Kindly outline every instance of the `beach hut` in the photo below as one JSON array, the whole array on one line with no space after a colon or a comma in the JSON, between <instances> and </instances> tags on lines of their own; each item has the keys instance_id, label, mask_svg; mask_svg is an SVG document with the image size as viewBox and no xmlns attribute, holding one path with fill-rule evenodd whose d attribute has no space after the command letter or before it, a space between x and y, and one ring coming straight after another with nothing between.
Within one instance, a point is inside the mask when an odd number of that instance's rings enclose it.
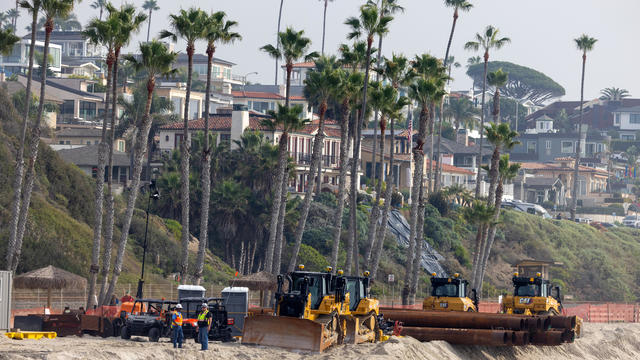
<instances>
[{"instance_id":1,"label":"beach hut","mask_svg":"<svg viewBox=\"0 0 640 360\"><path fill-rule=\"evenodd\" d=\"M14 288L31 289L47 289L47 308L51 308L51 289L80 288L86 287L87 283L86 279L80 276L50 265L46 267L28 272L17 276L14 278L13 283Z\"/></svg>"}]
</instances>

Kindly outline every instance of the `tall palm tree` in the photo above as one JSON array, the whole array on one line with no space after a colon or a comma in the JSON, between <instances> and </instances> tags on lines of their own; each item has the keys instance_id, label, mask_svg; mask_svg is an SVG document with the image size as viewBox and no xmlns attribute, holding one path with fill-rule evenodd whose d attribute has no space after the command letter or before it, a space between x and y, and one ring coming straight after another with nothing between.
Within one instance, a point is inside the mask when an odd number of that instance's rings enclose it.
<instances>
[{"instance_id":1,"label":"tall palm tree","mask_svg":"<svg viewBox=\"0 0 640 360\"><path fill-rule=\"evenodd\" d=\"M148 11L148 28L146 41L149 42L150 36L150 28L152 15L153 11L157 11L161 8L157 5L157 0L145 0L145 1L142 6L144 10Z\"/></svg>"},{"instance_id":2,"label":"tall palm tree","mask_svg":"<svg viewBox=\"0 0 640 360\"><path fill-rule=\"evenodd\" d=\"M339 164L340 164L337 202L338 202L334 218L336 221L336 227L333 234L333 240L331 256L331 265L334 273L337 271L338 253L341 235L346 191L346 181L348 165L348 158L350 138L349 137L350 120L353 107L362 90L364 79L363 75L358 72L349 73L339 68L338 73L341 79L338 86L333 89L333 99L340 104L339 119L341 132L340 154Z\"/></svg>"},{"instance_id":3,"label":"tall palm tree","mask_svg":"<svg viewBox=\"0 0 640 360\"><path fill-rule=\"evenodd\" d=\"M11 270L11 264L17 238L19 219L20 219L22 196L22 190L24 178L24 171L25 163L24 156L29 116L34 61L36 32L32 30L29 51L29 65L27 75L27 81L25 95L25 104L20 142L16 158L16 170L13 183L14 194L11 207L10 235L7 247L6 262L7 270ZM20 2L20 6L32 14L32 26L37 23L37 19L41 4L40 0L35 0L31 2L26 1ZM8 46L12 41L11 35L13 33L8 31L5 40L1 41L3 50L1 52L6 54L14 46Z\"/></svg>"},{"instance_id":4,"label":"tall palm tree","mask_svg":"<svg viewBox=\"0 0 640 360\"><path fill-rule=\"evenodd\" d=\"M190 186L189 182L190 164L190 144L188 127L189 117L189 110L193 69L193 57L195 50L195 42L203 37L203 31L207 16L205 12L196 8L191 8L187 10L182 10L177 14L170 14L170 26L174 31L164 30L160 33L160 38L170 38L175 42L179 36L186 41L187 45L188 68L183 120L183 137L181 143L181 204L182 244L181 255L180 278L182 283L187 282L188 268L188 246L190 238L190 226L189 222L190 210Z\"/></svg>"},{"instance_id":5,"label":"tall palm tree","mask_svg":"<svg viewBox=\"0 0 640 360\"><path fill-rule=\"evenodd\" d=\"M615 87L609 87L601 90L600 93L603 95L599 98L602 100L616 101L620 101L624 98L630 97L631 95L628 91L628 90Z\"/></svg>"},{"instance_id":6,"label":"tall palm tree","mask_svg":"<svg viewBox=\"0 0 640 360\"><path fill-rule=\"evenodd\" d=\"M103 10L107 2L106 0L95 0L89 5L94 9L99 9L99 15L98 19L101 20L102 20Z\"/></svg>"},{"instance_id":7,"label":"tall palm tree","mask_svg":"<svg viewBox=\"0 0 640 360\"><path fill-rule=\"evenodd\" d=\"M573 176L572 197L572 203L570 211L571 220L574 220L577 206L579 167L581 152L582 131L583 123L583 113L584 91L584 83L587 52L591 51L598 40L585 34L584 34L574 40L578 50L582 52L582 62L581 87L580 116L578 126L578 134L575 159Z\"/></svg>"},{"instance_id":8,"label":"tall palm tree","mask_svg":"<svg viewBox=\"0 0 640 360\"><path fill-rule=\"evenodd\" d=\"M495 237L498 223L500 215L503 192L503 186L505 181L510 181L518 174L521 164L517 163L509 163L509 154L505 154L501 156L499 163L499 179L496 191L493 220L489 225L488 234L484 251L482 252L482 256L478 278L476 281L476 288L479 294L482 294L482 288L483 280L491 250Z\"/></svg>"},{"instance_id":9,"label":"tall palm tree","mask_svg":"<svg viewBox=\"0 0 640 360\"><path fill-rule=\"evenodd\" d=\"M453 118L454 129L458 130L462 127L474 129L477 122L477 117L479 113L470 100L464 97L450 99L449 105L446 107L445 115Z\"/></svg>"},{"instance_id":10,"label":"tall palm tree","mask_svg":"<svg viewBox=\"0 0 640 360\"><path fill-rule=\"evenodd\" d=\"M107 279L110 268L114 221L115 217L113 190L113 160L114 150L116 113L118 96L117 95L120 53L122 48L128 45L133 34L138 32L141 25L146 19L146 15L142 13L136 14L136 9L133 5L127 4L118 9L108 2L106 8L109 15L109 21L114 21L114 31L113 47L114 59L113 63L111 88L106 91L111 91L111 110L110 128L107 141L108 148L107 165L107 191L105 196L106 202L105 207L106 213L102 276L100 293L104 296L99 296L100 305L109 300L109 298L104 297L107 285Z\"/></svg>"},{"instance_id":11,"label":"tall palm tree","mask_svg":"<svg viewBox=\"0 0 640 360\"><path fill-rule=\"evenodd\" d=\"M420 74L416 81L409 86L409 95L411 99L417 102L421 109L419 117L418 136L416 146L412 149L413 153L414 166L413 179L410 197L411 201L410 220L410 234L407 255L405 275L405 285L402 291L402 298L403 304L408 304L409 300L413 270L413 260L415 256L415 245L416 231L418 220L418 209L419 197L424 171L424 152L423 147L425 143L428 130L428 123L430 116L430 102L434 93L438 90L438 86L429 75L441 65L437 59L430 55L424 54L420 56L416 56L412 64L414 71Z\"/></svg>"},{"instance_id":12,"label":"tall palm tree","mask_svg":"<svg viewBox=\"0 0 640 360\"><path fill-rule=\"evenodd\" d=\"M463 208L463 218L469 223L476 225L477 226L475 244L474 246L473 271L472 279L475 279L475 275L479 272L480 265L482 257L481 254L481 245L485 230L491 222L495 214L494 207L489 205L482 201L476 200L471 207ZM475 288L476 284L472 282L471 287Z\"/></svg>"},{"instance_id":13,"label":"tall palm tree","mask_svg":"<svg viewBox=\"0 0 640 360\"><path fill-rule=\"evenodd\" d=\"M276 49L280 49L280 36L282 12L284 0L280 0L279 12L278 15L277 34L276 39L277 37L276 48ZM281 58L275 57L275 79L274 83L277 87L278 83L278 72L279 68L278 63L280 59Z\"/></svg>"},{"instance_id":14,"label":"tall palm tree","mask_svg":"<svg viewBox=\"0 0 640 360\"><path fill-rule=\"evenodd\" d=\"M473 65L482 63L482 57L478 56L472 56L467 59L467 68L468 68ZM472 88L473 97L475 100L475 93L476 85L475 80L474 78Z\"/></svg>"},{"instance_id":15,"label":"tall palm tree","mask_svg":"<svg viewBox=\"0 0 640 360\"><path fill-rule=\"evenodd\" d=\"M310 104L317 104L319 118L318 129L313 144L311 162L308 175L308 181L304 199L298 222L294 236L294 245L287 272L292 272L295 268L300 247L313 195L314 183L313 179L321 162L321 154L324 147L323 143L325 135L324 130L325 116L330 98L335 88L339 86L340 78L336 71L338 66L335 57L321 57L316 62L317 69L308 73L308 77L304 81L305 86L304 91L305 97ZM316 187L315 195L320 194L320 187ZM276 268L277 272L281 269Z\"/></svg>"},{"instance_id":16,"label":"tall palm tree","mask_svg":"<svg viewBox=\"0 0 640 360\"><path fill-rule=\"evenodd\" d=\"M15 272L20 258L22 244L33 187L35 179L35 164L37 160L39 147L41 130L40 128L42 120L46 96L46 79L44 75L41 81L40 96L36 118L31 131L30 152L30 156L24 182L24 187L22 191L23 198L20 207L20 213L12 260L10 264L10 269ZM41 10L44 14L46 18L45 27L45 40L43 50L43 58L42 69L47 69L49 58L49 49L51 33L54 27L53 18L67 15L73 10L74 0L41 0Z\"/></svg>"},{"instance_id":17,"label":"tall palm tree","mask_svg":"<svg viewBox=\"0 0 640 360\"><path fill-rule=\"evenodd\" d=\"M14 32L17 30L17 19L19 16L19 0L16 0L16 5L15 9L10 9L6 12L8 17L12 19L11 28Z\"/></svg>"},{"instance_id":18,"label":"tall palm tree","mask_svg":"<svg viewBox=\"0 0 640 360\"><path fill-rule=\"evenodd\" d=\"M499 49L511 41L509 37L500 37L499 29L488 24L483 33L476 33L474 40L466 43L464 47L468 50L478 51L481 48L484 52L483 56L484 62L483 85L481 109L481 116L480 127L484 129L484 114L487 71L489 56L489 51L493 49ZM483 138L483 132L481 132L477 157L477 164L478 162L475 193L475 197L478 198L480 194L481 173Z\"/></svg>"},{"instance_id":19,"label":"tall palm tree","mask_svg":"<svg viewBox=\"0 0 640 360\"><path fill-rule=\"evenodd\" d=\"M467 12L470 11L473 6L468 0L444 0L445 7L454 8L452 26L448 40L444 60L444 65L448 70L448 75L450 78L451 72L451 67L456 63L458 68L460 64L455 62L454 58L449 56L451 46L456 25L459 15L459 11ZM438 141L436 155L437 167L436 167L434 188L439 191L440 183L440 178L441 166L440 155L441 141L442 123L444 116L444 97L443 97L439 107L440 109L438 131Z\"/></svg>"},{"instance_id":20,"label":"tall palm tree","mask_svg":"<svg viewBox=\"0 0 640 360\"><path fill-rule=\"evenodd\" d=\"M324 55L325 43L326 23L326 18L328 2L332 2L335 0L319 0L323 2L324 2L323 20L322 35L322 40L321 55L325 56Z\"/></svg>"},{"instance_id":21,"label":"tall palm tree","mask_svg":"<svg viewBox=\"0 0 640 360\"><path fill-rule=\"evenodd\" d=\"M279 155L280 160L277 167L275 177L275 184L280 184L280 186L275 186L273 198L270 226L270 232L265 260L265 270L270 272L280 270L273 268L274 256L276 245L276 241L281 242L279 233L278 228L284 225L284 214L286 203L286 196L287 190L284 182L287 181L286 175L286 164L288 136L284 136L280 138ZM288 27L285 31L278 34L278 39L279 45L275 46L269 44L259 48L272 57L278 59L284 59L286 66L286 74L285 107L288 108L290 100L290 80L294 62L303 57L307 61L315 59L319 55L315 52L306 54L311 44L311 40L305 37L303 30L297 31L292 28Z\"/></svg>"},{"instance_id":22,"label":"tall palm tree","mask_svg":"<svg viewBox=\"0 0 640 360\"><path fill-rule=\"evenodd\" d=\"M140 54L139 59L131 55L126 55L125 60L133 63L137 71L145 71L147 75L146 82L147 98L144 115L141 122L137 124L136 139L134 146L132 180L127 200L127 205L122 223L121 236L111 279L104 298L110 298L114 292L122 267L132 217L140 185L140 181L143 165L143 159L147 150L147 139L151 126L152 120L150 114L151 104L157 76L168 76L176 72L172 67L177 58L177 54L168 50L164 44L155 40L148 43L140 44Z\"/></svg>"},{"instance_id":23,"label":"tall palm tree","mask_svg":"<svg viewBox=\"0 0 640 360\"><path fill-rule=\"evenodd\" d=\"M510 136L514 137L518 135L515 131L511 131L508 125L500 123L500 87L502 87L508 82L508 74L502 71L502 69L498 69L497 71L489 73L487 77L487 81L489 85L494 87L493 108L492 113L494 117L493 123L485 127L488 141L494 145L494 149L491 160L491 165L489 173L490 185L488 195L488 204L490 205L494 202L495 190L497 185L498 173L498 164L500 157L501 148L504 139Z\"/></svg>"},{"instance_id":24,"label":"tall palm tree","mask_svg":"<svg viewBox=\"0 0 640 360\"><path fill-rule=\"evenodd\" d=\"M393 15L399 12L403 12L404 8L398 5L398 0L384 0L380 1L368 0L368 4L372 6L379 6L379 12L380 16ZM374 181L378 179L378 167L376 157L378 136L377 132L378 126L379 113L377 110L374 114L373 131L374 129L372 149L372 178ZM382 46L383 38L386 33L382 33L378 35L378 43L376 67L380 68L382 64ZM370 214L370 218L378 218L379 214L378 205L375 203ZM380 73L376 73L376 81L380 81ZM370 240L373 239L370 234ZM373 231L374 235L377 231Z\"/></svg>"},{"instance_id":25,"label":"tall palm tree","mask_svg":"<svg viewBox=\"0 0 640 360\"><path fill-rule=\"evenodd\" d=\"M237 22L226 20L226 13L221 10L212 14L207 18L205 26L205 38L207 42L207 73L205 99L204 120L204 141L201 159L202 163L202 201L199 244L196 264L195 277L195 281L198 285L201 280L204 267L204 257L207 246L208 236L209 205L211 189L211 150L209 142L209 119L210 103L211 81L211 72L213 64L213 58L217 44L227 44L243 38L231 29L237 26Z\"/></svg>"},{"instance_id":26,"label":"tall palm tree","mask_svg":"<svg viewBox=\"0 0 640 360\"><path fill-rule=\"evenodd\" d=\"M356 222L357 217L356 212L358 183L358 168L362 127L367 108L367 98L372 48L372 44L375 36L384 34L388 32L388 27L393 18L388 15L380 15L379 10L375 4L368 3L360 7L360 13L358 17L350 17L344 23L350 27L351 31L348 35L348 39L357 39L362 37L366 39L367 45L365 74L361 108L358 114L358 118L353 131L355 137L353 151L353 160L351 166L351 190L350 233L347 252L346 273L351 273L353 263L354 267L354 273L359 273L358 244L357 245L358 238Z\"/></svg>"},{"instance_id":27,"label":"tall palm tree","mask_svg":"<svg viewBox=\"0 0 640 360\"><path fill-rule=\"evenodd\" d=\"M84 36L93 44L100 46L105 46L107 50L106 62L107 66L107 89L105 98L104 115L101 134L101 139L98 151L98 162L96 178L94 219L93 230L93 242L88 295L87 304L87 308L91 308L93 305L97 276L99 269L99 260L102 235L103 213L104 190L105 168L107 164L107 153L108 149L107 138L107 128L109 124L109 111L111 90L113 64L115 60L114 47L115 38L118 31L118 23L116 18L111 17L104 21L98 18L92 19L83 33Z\"/></svg>"},{"instance_id":28,"label":"tall palm tree","mask_svg":"<svg viewBox=\"0 0 640 360\"><path fill-rule=\"evenodd\" d=\"M389 151L389 163L385 193L385 201L382 216L381 224L377 232L370 266L371 270L372 278L375 278L378 269L380 258L382 254L384 242L392 200L393 189L397 180L394 170L395 136L395 120L403 117L402 109L411 103L407 97L401 96L396 99L388 108L388 113L385 114L390 121L390 135L391 139Z\"/></svg>"}]
</instances>

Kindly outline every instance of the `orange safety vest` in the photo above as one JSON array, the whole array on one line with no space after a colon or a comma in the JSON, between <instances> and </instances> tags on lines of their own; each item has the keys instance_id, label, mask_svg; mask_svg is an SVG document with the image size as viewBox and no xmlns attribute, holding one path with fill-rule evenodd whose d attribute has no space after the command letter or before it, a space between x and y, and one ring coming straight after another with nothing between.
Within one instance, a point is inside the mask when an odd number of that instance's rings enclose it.
<instances>
[{"instance_id":1,"label":"orange safety vest","mask_svg":"<svg viewBox=\"0 0 640 360\"><path fill-rule=\"evenodd\" d=\"M172 326L182 326L183 320L182 315L180 312L176 311L174 311L175 318L172 321Z\"/></svg>"}]
</instances>

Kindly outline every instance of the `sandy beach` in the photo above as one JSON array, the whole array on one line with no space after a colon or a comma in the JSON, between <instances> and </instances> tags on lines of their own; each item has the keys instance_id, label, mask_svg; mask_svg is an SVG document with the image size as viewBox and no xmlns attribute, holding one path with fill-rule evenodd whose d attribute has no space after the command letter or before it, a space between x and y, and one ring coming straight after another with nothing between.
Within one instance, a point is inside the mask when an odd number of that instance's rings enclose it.
<instances>
[{"instance_id":1,"label":"sandy beach","mask_svg":"<svg viewBox=\"0 0 640 360\"><path fill-rule=\"evenodd\" d=\"M573 343L555 347L531 346L524 347L496 348L477 346L453 346L445 342L436 342L422 343L410 337L392 338L383 343L375 344L346 345L334 347L322 353L313 353L258 346L243 345L238 343L210 343L209 351L203 352L199 351L199 345L190 340L182 350L174 350L168 339L163 339L158 343L150 343L144 338L135 338L131 341L114 338L104 339L90 336L35 340L11 340L3 336L0 340L0 359L43 359L60 360L64 359L129 360L209 359L213 358L234 359L282 359L286 360L305 359L341 360L350 359L405 359L409 360L428 359L476 359L480 360L507 359L579 359L583 360L620 359L640 359L640 324L599 324L591 323L584 326L582 338L578 339Z\"/></svg>"}]
</instances>

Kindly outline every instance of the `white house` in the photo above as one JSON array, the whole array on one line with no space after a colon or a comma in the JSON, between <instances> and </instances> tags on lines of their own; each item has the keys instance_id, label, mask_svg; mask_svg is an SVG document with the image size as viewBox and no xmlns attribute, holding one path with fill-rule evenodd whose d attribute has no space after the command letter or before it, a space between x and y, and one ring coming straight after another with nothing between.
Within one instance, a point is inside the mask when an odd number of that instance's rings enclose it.
<instances>
[{"instance_id":1,"label":"white house","mask_svg":"<svg viewBox=\"0 0 640 360\"><path fill-rule=\"evenodd\" d=\"M625 107L616 109L613 113L614 119L613 126L619 129L620 139L625 140L636 140L636 133L640 128L640 106L634 106L632 107Z\"/></svg>"}]
</instances>

